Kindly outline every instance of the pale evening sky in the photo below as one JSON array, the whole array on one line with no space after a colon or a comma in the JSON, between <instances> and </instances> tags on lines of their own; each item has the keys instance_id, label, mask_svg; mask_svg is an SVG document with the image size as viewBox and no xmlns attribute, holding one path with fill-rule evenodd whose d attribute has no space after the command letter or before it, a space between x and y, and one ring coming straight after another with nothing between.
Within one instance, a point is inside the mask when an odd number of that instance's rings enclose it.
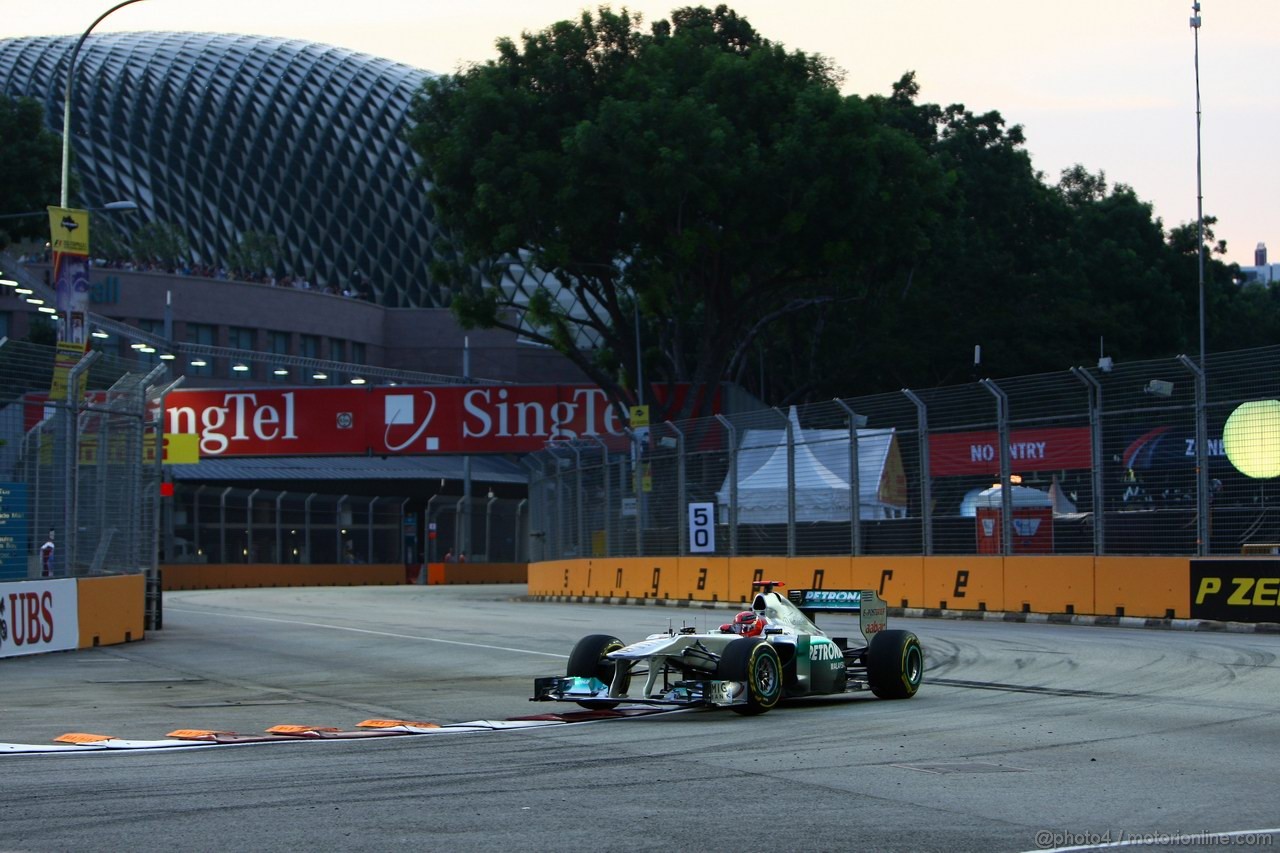
<instances>
[{"instance_id":1,"label":"pale evening sky","mask_svg":"<svg viewBox=\"0 0 1280 853\"><path fill-rule=\"evenodd\" d=\"M1101 4L1072 4L1042 0L878 0L739 0L729 4L765 37L794 49L827 55L846 71L845 93L884 95L905 70L916 70L923 100L943 104L961 102L975 112L998 109L1009 124L1023 124L1034 166L1054 183L1062 169L1076 163L1133 187L1168 227L1196 219L1196 148L1194 50L1190 0L1117 0ZM143 0L113 12L94 32L157 30L244 33L297 38L341 46L431 71L446 72L494 57L494 39L540 28L601 4L569 0L522 0L317 2L313 0ZM1256 243L1268 242L1272 262L1280 261L1280 193L1276 152L1280 134L1280 0L1203 0L1200 57L1204 211L1219 218L1216 234L1229 242L1228 260L1252 265ZM0 35L78 34L114 3L110 0L61 0L57 4L4 0ZM652 21L687 3L636 0L623 5Z\"/></svg>"}]
</instances>

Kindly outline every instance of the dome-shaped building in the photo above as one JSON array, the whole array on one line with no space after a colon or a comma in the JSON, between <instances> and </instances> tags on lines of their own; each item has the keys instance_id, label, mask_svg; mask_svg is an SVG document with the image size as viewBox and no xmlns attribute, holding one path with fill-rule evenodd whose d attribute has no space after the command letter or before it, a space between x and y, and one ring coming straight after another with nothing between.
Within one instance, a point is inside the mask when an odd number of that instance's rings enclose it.
<instances>
[{"instance_id":1,"label":"dome-shaped building","mask_svg":"<svg viewBox=\"0 0 1280 853\"><path fill-rule=\"evenodd\" d=\"M402 136L413 94L429 72L344 49L294 40L256 36L150 32L93 34L77 56L72 107L72 168L80 177L80 193L71 204L127 199L138 202L141 221L173 223L187 236L193 263L222 265L247 232L275 235L283 268L274 271L337 287L363 284L375 301L385 306L428 307L447 305L448 295L431 281L433 254L446 245L433 222L427 184L414 174L416 158ZM0 38L0 93L37 99L46 105L50 128L61 133L67 65L77 36Z\"/></svg>"}]
</instances>

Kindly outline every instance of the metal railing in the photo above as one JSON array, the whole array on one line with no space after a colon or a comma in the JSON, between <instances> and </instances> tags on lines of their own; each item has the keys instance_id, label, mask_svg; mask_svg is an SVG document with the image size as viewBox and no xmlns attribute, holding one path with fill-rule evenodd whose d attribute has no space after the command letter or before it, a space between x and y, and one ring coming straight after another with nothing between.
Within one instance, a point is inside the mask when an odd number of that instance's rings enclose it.
<instances>
[{"instance_id":1,"label":"metal railing","mask_svg":"<svg viewBox=\"0 0 1280 853\"><path fill-rule=\"evenodd\" d=\"M176 489L170 509L164 514L160 548L160 563L265 563L270 564L413 563L442 561L447 552L461 553L460 543L470 541L472 550L467 559L477 562L521 562L526 560L526 500L490 497L471 497L469 514L464 497L440 495L424 501L401 496L378 496L299 492L274 489L201 485ZM470 537L464 537L462 526L471 523Z\"/></svg>"},{"instance_id":2,"label":"metal railing","mask_svg":"<svg viewBox=\"0 0 1280 853\"><path fill-rule=\"evenodd\" d=\"M143 571L154 567L160 472L155 453L156 425L152 420L155 402L166 390L163 365L143 374L122 362L92 352L58 361L54 348L23 342L4 341L0 347L0 579L19 580L44 576L69 577ZM55 383L67 392L50 394Z\"/></svg>"},{"instance_id":3,"label":"metal railing","mask_svg":"<svg viewBox=\"0 0 1280 853\"><path fill-rule=\"evenodd\" d=\"M1062 372L900 392L656 425L647 434L603 442L554 442L526 460L530 482L531 557L535 560L582 556L657 556L696 553L689 542L689 506L711 504L717 555L1236 554L1280 540L1280 346L1210 356L1204 368L1188 357L1066 370Z\"/></svg>"}]
</instances>

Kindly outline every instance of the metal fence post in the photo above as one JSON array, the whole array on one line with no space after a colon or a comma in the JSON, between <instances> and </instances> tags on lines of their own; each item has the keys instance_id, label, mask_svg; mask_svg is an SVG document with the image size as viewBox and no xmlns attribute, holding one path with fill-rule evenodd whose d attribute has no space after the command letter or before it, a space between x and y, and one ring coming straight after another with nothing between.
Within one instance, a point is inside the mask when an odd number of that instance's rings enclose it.
<instances>
[{"instance_id":1,"label":"metal fence post","mask_svg":"<svg viewBox=\"0 0 1280 853\"><path fill-rule=\"evenodd\" d=\"M259 492L261 488L254 488L250 492L246 500L246 546L245 563L257 563L256 554L254 547L254 499Z\"/></svg>"},{"instance_id":2,"label":"metal fence post","mask_svg":"<svg viewBox=\"0 0 1280 853\"><path fill-rule=\"evenodd\" d=\"M309 493L304 502L304 548L305 552L304 556L306 564L312 564L312 539L311 535L312 527L312 515L311 508L314 498L317 497L317 493Z\"/></svg>"},{"instance_id":3,"label":"metal fence post","mask_svg":"<svg viewBox=\"0 0 1280 853\"><path fill-rule=\"evenodd\" d=\"M664 425L676 433L677 437L677 504L676 521L678 545L678 554L683 555L688 554L688 526L684 519L684 515L687 511L686 447L685 434L672 421L666 421Z\"/></svg>"},{"instance_id":4,"label":"metal fence post","mask_svg":"<svg viewBox=\"0 0 1280 853\"><path fill-rule=\"evenodd\" d=\"M334 562L342 562L345 552L343 540L343 524L342 511L344 504L349 500L349 495L344 494L340 496L335 507L335 525L334 529L336 546L336 553Z\"/></svg>"},{"instance_id":5,"label":"metal fence post","mask_svg":"<svg viewBox=\"0 0 1280 853\"><path fill-rule=\"evenodd\" d=\"M600 446L601 454L601 474L604 492L604 510L603 514L604 538L603 556L610 556L612 536L611 531L614 512L611 493L611 474L608 461L608 447L599 437L592 436L593 440Z\"/></svg>"},{"instance_id":6,"label":"metal fence post","mask_svg":"<svg viewBox=\"0 0 1280 853\"><path fill-rule=\"evenodd\" d=\"M922 533L922 551L925 556L933 555L932 509L930 465L929 463L928 418L927 406L912 390L903 388L901 393L914 404L917 410L917 429L918 435L921 499Z\"/></svg>"},{"instance_id":7,"label":"metal fence post","mask_svg":"<svg viewBox=\"0 0 1280 853\"><path fill-rule=\"evenodd\" d=\"M860 464L858 445L858 429L865 425L867 417L859 415L841 399L837 398L833 401L847 414L849 426L849 471L848 482L850 490L850 522L851 554L859 557L862 552L860 517Z\"/></svg>"},{"instance_id":8,"label":"metal fence post","mask_svg":"<svg viewBox=\"0 0 1280 853\"><path fill-rule=\"evenodd\" d=\"M1002 524L1001 522L1002 540L1001 554L1007 556L1013 554L1013 507L1012 484L1008 414L1008 396L993 380L983 379L978 383L995 397L997 410L997 426L1000 472Z\"/></svg>"},{"instance_id":9,"label":"metal fence post","mask_svg":"<svg viewBox=\"0 0 1280 853\"><path fill-rule=\"evenodd\" d=\"M376 562L375 557L375 505L382 498L375 496L369 502L367 509L368 516L367 533L367 549L365 561L368 565Z\"/></svg>"},{"instance_id":10,"label":"metal fence post","mask_svg":"<svg viewBox=\"0 0 1280 853\"><path fill-rule=\"evenodd\" d=\"M585 546L586 538L586 531L584 515L584 495L583 468L580 450L576 444L571 444L570 448L574 454L576 470L576 499L575 503L576 523L576 541L575 545L576 555L580 557L587 556L587 550Z\"/></svg>"},{"instance_id":11,"label":"metal fence post","mask_svg":"<svg viewBox=\"0 0 1280 853\"><path fill-rule=\"evenodd\" d=\"M729 556L737 556L738 550L738 476L736 430L732 424L722 415L715 413L715 417L729 433L729 439L728 447L730 488L729 492L730 504L728 513L730 544Z\"/></svg>"},{"instance_id":12,"label":"metal fence post","mask_svg":"<svg viewBox=\"0 0 1280 853\"><path fill-rule=\"evenodd\" d=\"M100 351L90 350L67 372L66 385L64 440L65 470L63 505L63 534L67 556L65 563L68 577L75 575L76 551L78 544L78 478L79 416L81 400L80 378L101 355Z\"/></svg>"},{"instance_id":13,"label":"metal fence post","mask_svg":"<svg viewBox=\"0 0 1280 853\"><path fill-rule=\"evenodd\" d=\"M227 527L226 510L226 500L233 487L228 486L223 489L219 499L219 562L225 563L229 562L227 555L227 548L226 531Z\"/></svg>"},{"instance_id":14,"label":"metal fence post","mask_svg":"<svg viewBox=\"0 0 1280 853\"><path fill-rule=\"evenodd\" d=\"M787 464L787 556L793 558L796 554L796 513L795 442L796 438L792 419L774 406L773 411L783 418L785 425Z\"/></svg>"},{"instance_id":15,"label":"metal fence post","mask_svg":"<svg viewBox=\"0 0 1280 853\"><path fill-rule=\"evenodd\" d=\"M427 537L424 547L425 562L436 562L437 550L437 539L438 533L433 525L436 524L433 504L442 496L436 494L427 500L424 515L425 530L423 534Z\"/></svg>"},{"instance_id":16,"label":"metal fence post","mask_svg":"<svg viewBox=\"0 0 1280 853\"><path fill-rule=\"evenodd\" d=\"M1207 556L1211 553L1209 507L1210 502L1208 466L1207 394L1205 370L1183 353L1176 358L1194 376L1195 396L1196 467L1197 543L1197 552L1199 556Z\"/></svg>"},{"instance_id":17,"label":"metal fence post","mask_svg":"<svg viewBox=\"0 0 1280 853\"><path fill-rule=\"evenodd\" d=\"M1087 386L1088 394L1091 453L1091 486L1093 493L1093 539L1094 553L1100 556L1105 554L1105 501L1104 489L1105 479L1103 465L1102 440L1102 385L1087 369L1074 367L1070 371Z\"/></svg>"},{"instance_id":18,"label":"metal fence post","mask_svg":"<svg viewBox=\"0 0 1280 853\"><path fill-rule=\"evenodd\" d=\"M278 564L286 563L285 556L283 538L283 525L282 510L283 500L287 492L282 490L278 494L275 501L275 537L274 562Z\"/></svg>"}]
</instances>

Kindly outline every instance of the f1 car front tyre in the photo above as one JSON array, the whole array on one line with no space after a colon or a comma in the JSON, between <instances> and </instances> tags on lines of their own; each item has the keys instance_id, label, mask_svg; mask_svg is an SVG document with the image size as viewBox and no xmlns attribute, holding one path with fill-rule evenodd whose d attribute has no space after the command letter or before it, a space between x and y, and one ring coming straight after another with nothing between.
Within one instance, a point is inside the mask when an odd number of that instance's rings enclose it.
<instances>
[{"instance_id":1,"label":"f1 car front tyre","mask_svg":"<svg viewBox=\"0 0 1280 853\"><path fill-rule=\"evenodd\" d=\"M604 656L623 647L623 642L617 638L609 635L589 635L579 640L569 655L566 672L568 677L597 678L605 684L612 686L617 665ZM620 691L625 692L629 686L629 672L624 678L620 686ZM617 703L610 705L598 703L583 707L615 707Z\"/></svg>"},{"instance_id":2,"label":"f1 car front tyre","mask_svg":"<svg viewBox=\"0 0 1280 853\"><path fill-rule=\"evenodd\" d=\"M782 667L777 651L765 639L744 637L733 640L725 648L717 667L717 680L743 682L747 690L746 704L730 706L733 711L745 715L755 715L765 713L776 705L782 696Z\"/></svg>"},{"instance_id":3,"label":"f1 car front tyre","mask_svg":"<svg viewBox=\"0 0 1280 853\"><path fill-rule=\"evenodd\" d=\"M911 632L903 630L884 630L874 635L867 650L867 674L869 685L875 696L882 699L906 699L915 695L921 683L924 667L922 647L917 637Z\"/></svg>"}]
</instances>

